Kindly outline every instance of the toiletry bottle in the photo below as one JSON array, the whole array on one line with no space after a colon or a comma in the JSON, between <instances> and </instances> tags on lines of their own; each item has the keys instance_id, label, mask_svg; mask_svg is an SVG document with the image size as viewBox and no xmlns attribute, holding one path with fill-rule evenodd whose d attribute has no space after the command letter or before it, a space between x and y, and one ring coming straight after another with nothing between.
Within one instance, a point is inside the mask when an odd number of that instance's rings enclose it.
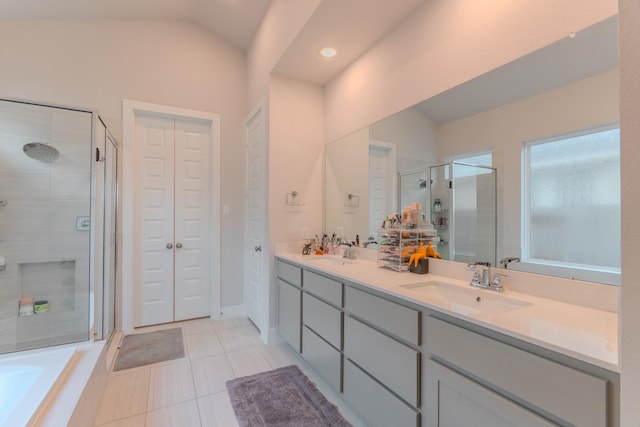
<instances>
[{"instance_id":1,"label":"toiletry bottle","mask_svg":"<svg viewBox=\"0 0 640 427\"><path fill-rule=\"evenodd\" d=\"M441 202L439 198L436 198L434 202L434 212L441 212L442 208Z\"/></svg>"}]
</instances>

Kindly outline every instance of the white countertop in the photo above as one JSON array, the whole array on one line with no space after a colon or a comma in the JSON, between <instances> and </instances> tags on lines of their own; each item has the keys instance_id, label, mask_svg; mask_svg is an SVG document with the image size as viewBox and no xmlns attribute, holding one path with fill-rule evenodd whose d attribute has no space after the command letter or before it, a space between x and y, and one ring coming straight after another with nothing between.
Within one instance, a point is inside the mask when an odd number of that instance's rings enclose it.
<instances>
[{"instance_id":1,"label":"white countertop","mask_svg":"<svg viewBox=\"0 0 640 427\"><path fill-rule=\"evenodd\" d=\"M406 272L401 273L385 268L379 268L375 262L361 259L354 263L340 263L339 259L329 260L330 256L325 256L278 253L277 257L317 271L323 271L340 278L387 294L424 307L466 320L495 331L615 372L620 372L618 361L618 317L617 313L572 304L509 290L499 294L492 290L476 289L477 296L493 298L497 296L528 303L522 307L480 318L447 309L436 300L416 290L401 287L405 285L430 281L437 281L471 290L468 281L433 274L419 275Z\"/></svg>"}]
</instances>

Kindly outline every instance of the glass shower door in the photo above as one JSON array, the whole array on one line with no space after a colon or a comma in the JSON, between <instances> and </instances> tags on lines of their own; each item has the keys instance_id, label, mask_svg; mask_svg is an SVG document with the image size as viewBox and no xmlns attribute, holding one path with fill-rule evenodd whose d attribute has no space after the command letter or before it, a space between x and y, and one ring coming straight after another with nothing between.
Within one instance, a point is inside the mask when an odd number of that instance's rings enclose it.
<instances>
[{"instance_id":1,"label":"glass shower door","mask_svg":"<svg viewBox=\"0 0 640 427\"><path fill-rule=\"evenodd\" d=\"M105 165L105 214L104 237L104 277L103 284L104 302L103 306L104 314L102 337L104 339L109 339L115 329L116 315L115 310L116 306L117 258L117 209L118 205L117 200L118 196L117 177L117 148L115 143L108 134L106 140Z\"/></svg>"},{"instance_id":2,"label":"glass shower door","mask_svg":"<svg viewBox=\"0 0 640 427\"><path fill-rule=\"evenodd\" d=\"M450 213L452 200L451 195L450 164L445 164L430 167L430 220L437 232L438 237L436 246L438 251L443 259L449 260L454 259L451 257L452 251L450 241L452 234L453 223Z\"/></svg>"},{"instance_id":3,"label":"glass shower door","mask_svg":"<svg viewBox=\"0 0 640 427\"><path fill-rule=\"evenodd\" d=\"M88 112L4 100L0 100L0 258L0 298L0 353L89 340L90 289L90 241L91 219L90 205L92 114Z\"/></svg>"},{"instance_id":4,"label":"glass shower door","mask_svg":"<svg viewBox=\"0 0 640 427\"><path fill-rule=\"evenodd\" d=\"M454 225L452 246L454 251L453 260L465 262L476 261L489 262L492 266L496 266L497 224L496 170L489 167L452 163L452 221Z\"/></svg>"},{"instance_id":5,"label":"glass shower door","mask_svg":"<svg viewBox=\"0 0 640 427\"><path fill-rule=\"evenodd\" d=\"M438 232L439 240L438 249L443 259L464 262L478 261L489 262L492 266L496 266L497 246L497 178L495 169L488 167L462 164L456 162L430 167L431 185L431 221Z\"/></svg>"}]
</instances>

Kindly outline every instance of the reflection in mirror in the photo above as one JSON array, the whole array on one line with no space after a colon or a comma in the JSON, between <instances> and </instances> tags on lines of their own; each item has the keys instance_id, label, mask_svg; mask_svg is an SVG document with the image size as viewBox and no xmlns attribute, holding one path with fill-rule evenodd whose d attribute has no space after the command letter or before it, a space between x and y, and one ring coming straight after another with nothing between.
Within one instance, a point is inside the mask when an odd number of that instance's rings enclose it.
<instances>
[{"instance_id":1,"label":"reflection in mirror","mask_svg":"<svg viewBox=\"0 0 640 427\"><path fill-rule=\"evenodd\" d=\"M522 262L509 264L509 268L605 283L619 284L619 273L615 269L603 270L560 264L527 262L523 229L523 149L524 143L609 125L615 127L618 120L617 17L612 17L515 61L327 145L326 154L326 230L330 233L340 231L349 240L374 236L379 218L401 210L403 205L421 201L424 216L432 223L439 221L432 213L433 198L430 185L426 185L424 194L416 191L423 174L431 179L429 168L481 152L491 152L492 166L497 172L497 216L495 232L497 260L508 257L522 258ZM394 148L395 162L391 155L376 164L382 169L372 173L370 147L376 144ZM458 243L442 232L440 237L450 246L439 245L438 251L454 254L452 247L472 255L477 249L468 247L473 240ZM347 202L348 194L359 195L359 207L350 207ZM371 205L376 205L379 212L370 214ZM614 217L620 210L615 208L609 211ZM594 224L579 224L585 230Z\"/></svg>"},{"instance_id":2,"label":"reflection in mirror","mask_svg":"<svg viewBox=\"0 0 640 427\"><path fill-rule=\"evenodd\" d=\"M331 234L335 231L338 236L351 241L358 235L362 242L370 237L377 238L377 232L386 216L399 211L398 204L398 181L404 181L407 186L410 173L422 173L425 182L422 207L426 209L429 198L427 192L429 188L426 181L429 166L436 163L435 126L423 113L416 109L408 109L345 137L326 146L326 231ZM358 205L349 202L349 194L358 196ZM408 199L406 193L399 198ZM408 204L420 200L411 200Z\"/></svg>"},{"instance_id":3,"label":"reflection in mirror","mask_svg":"<svg viewBox=\"0 0 640 427\"><path fill-rule=\"evenodd\" d=\"M438 232L437 248L443 259L468 263L472 261L487 262L494 266L496 265L496 228L497 220L496 203L497 189L496 170L489 167L463 164L455 162L434 166L430 168L431 184L431 222Z\"/></svg>"}]
</instances>

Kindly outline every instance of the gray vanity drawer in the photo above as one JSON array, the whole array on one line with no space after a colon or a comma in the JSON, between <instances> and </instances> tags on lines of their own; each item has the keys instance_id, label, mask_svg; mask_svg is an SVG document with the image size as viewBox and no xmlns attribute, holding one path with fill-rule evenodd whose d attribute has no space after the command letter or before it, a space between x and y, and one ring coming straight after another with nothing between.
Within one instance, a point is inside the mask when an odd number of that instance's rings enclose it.
<instances>
[{"instance_id":1,"label":"gray vanity drawer","mask_svg":"<svg viewBox=\"0 0 640 427\"><path fill-rule=\"evenodd\" d=\"M313 368L318 373L331 385L338 391L341 391L341 354L307 327L303 325L303 332L302 355Z\"/></svg>"},{"instance_id":2,"label":"gray vanity drawer","mask_svg":"<svg viewBox=\"0 0 640 427\"><path fill-rule=\"evenodd\" d=\"M303 289L337 306L342 307L342 283L337 281L320 275L307 270L303 270Z\"/></svg>"},{"instance_id":3,"label":"gray vanity drawer","mask_svg":"<svg viewBox=\"0 0 640 427\"><path fill-rule=\"evenodd\" d=\"M309 294L305 293L303 296L303 323L327 341L337 349L342 349L342 312Z\"/></svg>"},{"instance_id":4,"label":"gray vanity drawer","mask_svg":"<svg viewBox=\"0 0 640 427\"><path fill-rule=\"evenodd\" d=\"M430 352L444 363L474 376L511 396L516 396L536 407L548 412L573 425L591 427L607 425L607 381L495 340L429 316L426 321L426 344Z\"/></svg>"},{"instance_id":5,"label":"gray vanity drawer","mask_svg":"<svg viewBox=\"0 0 640 427\"><path fill-rule=\"evenodd\" d=\"M302 291L299 289L280 279L277 279L278 287L278 332L296 351L300 352L301 336L301 311Z\"/></svg>"},{"instance_id":6,"label":"gray vanity drawer","mask_svg":"<svg viewBox=\"0 0 640 427\"><path fill-rule=\"evenodd\" d=\"M349 286L345 287L345 309L363 319L387 331L400 337L417 346L421 345L421 312L413 309L359 290Z\"/></svg>"},{"instance_id":7,"label":"gray vanity drawer","mask_svg":"<svg viewBox=\"0 0 640 427\"><path fill-rule=\"evenodd\" d=\"M284 280L293 285L297 286L301 286L301 281L302 277L301 272L301 268L279 260L277 262L277 275Z\"/></svg>"},{"instance_id":8,"label":"gray vanity drawer","mask_svg":"<svg viewBox=\"0 0 640 427\"><path fill-rule=\"evenodd\" d=\"M420 414L415 410L396 397L350 361L345 359L344 368L344 376L343 393L344 397L369 425L382 427L397 426L420 426Z\"/></svg>"},{"instance_id":9,"label":"gray vanity drawer","mask_svg":"<svg viewBox=\"0 0 640 427\"><path fill-rule=\"evenodd\" d=\"M372 328L349 316L345 316L344 349L345 356L359 366L409 403L416 407L420 407L420 373L421 353Z\"/></svg>"}]
</instances>

